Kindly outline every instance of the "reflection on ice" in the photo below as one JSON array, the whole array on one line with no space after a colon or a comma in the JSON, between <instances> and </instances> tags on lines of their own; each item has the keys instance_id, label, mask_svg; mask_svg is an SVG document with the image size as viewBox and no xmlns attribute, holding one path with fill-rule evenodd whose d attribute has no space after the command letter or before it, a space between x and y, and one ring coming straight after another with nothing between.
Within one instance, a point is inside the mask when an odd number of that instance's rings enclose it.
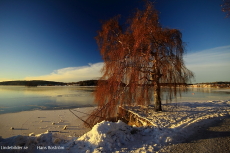
<instances>
[{"instance_id":1,"label":"reflection on ice","mask_svg":"<svg viewBox=\"0 0 230 153\"><path fill-rule=\"evenodd\" d=\"M79 87L73 86L69 87L57 86L46 87L48 86L30 87L30 88L22 86L0 86L0 102L1 106L6 108L7 109L2 109L1 114L4 113L23 111L27 110L42 109L64 109L80 107L91 106L93 105L93 99L92 92L96 88L92 87Z\"/></svg>"},{"instance_id":2,"label":"reflection on ice","mask_svg":"<svg viewBox=\"0 0 230 153\"><path fill-rule=\"evenodd\" d=\"M0 103L1 107L0 114L12 112L16 112L28 110L41 109L64 109L80 107L91 106L95 105L93 101L94 99L93 94L92 94L96 87L90 87L68 86L48 86L30 87L30 88L22 86L0 86ZM205 88L188 88L188 92L182 93L181 97L177 97L177 99L173 99L172 103L173 102L184 102L197 101L220 100L226 100L230 99L230 89ZM166 98L163 92L162 103L165 104L166 102Z\"/></svg>"}]
</instances>

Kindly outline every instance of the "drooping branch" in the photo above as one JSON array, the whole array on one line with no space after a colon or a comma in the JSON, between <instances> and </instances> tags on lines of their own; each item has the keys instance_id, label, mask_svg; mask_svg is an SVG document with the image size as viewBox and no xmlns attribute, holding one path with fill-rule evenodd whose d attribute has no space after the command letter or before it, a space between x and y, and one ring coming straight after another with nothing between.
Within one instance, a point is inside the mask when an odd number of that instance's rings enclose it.
<instances>
[{"instance_id":1,"label":"drooping branch","mask_svg":"<svg viewBox=\"0 0 230 153\"><path fill-rule=\"evenodd\" d=\"M164 28L160 25L157 12L154 8L151 2L147 2L145 11L137 10L133 17L129 19L126 29L119 25L118 17L112 18L104 23L96 38L100 52L104 61L104 66L102 70L103 75L100 80L101 80L95 92L95 101L98 105L98 109L93 112L88 121L93 124L107 118L116 116L118 106L129 105L149 105L152 101L154 96L156 111L161 111L161 84L167 85L168 89L168 95L169 99L178 94L177 85L184 85L189 82L193 75L193 73L186 68L183 61L184 48L184 44L182 41L182 35L180 31L176 29L172 29ZM181 90L179 90L180 95Z\"/></svg>"}]
</instances>

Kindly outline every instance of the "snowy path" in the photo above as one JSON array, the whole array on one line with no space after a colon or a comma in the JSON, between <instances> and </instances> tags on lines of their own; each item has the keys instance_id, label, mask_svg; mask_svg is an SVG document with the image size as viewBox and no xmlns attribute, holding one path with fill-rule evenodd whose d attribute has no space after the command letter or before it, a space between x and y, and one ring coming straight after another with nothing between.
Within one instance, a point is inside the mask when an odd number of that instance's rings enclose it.
<instances>
[{"instance_id":1,"label":"snowy path","mask_svg":"<svg viewBox=\"0 0 230 153\"><path fill-rule=\"evenodd\" d=\"M217 120L212 123L209 127L201 127L198 132L197 132L189 137L182 143L170 145L166 147L161 149L159 152L166 152L177 153L181 152L194 153L192 152L201 153L206 152L211 153L215 153L219 152L224 153L229 153L230 151L230 144L229 146L230 140L230 116L227 117L221 120Z\"/></svg>"}]
</instances>

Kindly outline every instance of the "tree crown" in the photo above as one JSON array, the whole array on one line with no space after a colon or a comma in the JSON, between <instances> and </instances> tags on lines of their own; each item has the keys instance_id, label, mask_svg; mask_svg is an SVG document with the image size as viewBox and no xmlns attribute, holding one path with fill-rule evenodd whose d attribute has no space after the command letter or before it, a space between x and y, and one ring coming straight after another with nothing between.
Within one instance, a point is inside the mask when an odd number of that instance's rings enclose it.
<instances>
[{"instance_id":1,"label":"tree crown","mask_svg":"<svg viewBox=\"0 0 230 153\"><path fill-rule=\"evenodd\" d=\"M122 27L118 22L119 16L113 18L103 23L102 28L98 33L96 40L101 54L104 61L104 66L102 70L103 75L100 80L108 80L99 82L98 86L95 93L95 102L98 103L99 108L98 113L104 110L102 114L106 117L112 116L117 113L116 105L146 105L150 104L153 98L153 92L155 87L161 85L167 85L169 99L172 99L172 95L176 96L178 92L177 87L180 85L185 85L193 77L193 73L186 68L183 61L184 48L184 44L182 41L182 34L179 30L175 29L164 28L160 25L157 11L153 7L152 3L148 2L146 4L145 11L137 10L133 17L128 20L126 28Z\"/></svg>"}]
</instances>

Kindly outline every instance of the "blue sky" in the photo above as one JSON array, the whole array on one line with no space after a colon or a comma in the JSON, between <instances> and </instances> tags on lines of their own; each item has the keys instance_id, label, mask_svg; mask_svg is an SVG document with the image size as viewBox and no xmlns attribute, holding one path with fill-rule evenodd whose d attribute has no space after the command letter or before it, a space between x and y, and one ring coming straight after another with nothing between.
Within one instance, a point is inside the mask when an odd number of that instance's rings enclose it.
<instances>
[{"instance_id":1,"label":"blue sky","mask_svg":"<svg viewBox=\"0 0 230 153\"><path fill-rule=\"evenodd\" d=\"M121 13L121 22L125 22L126 18L132 15L136 8L143 8L143 2L139 0L69 0L65 1L61 0L0 0L0 81L11 80L28 80L37 79L70 82L97 78L101 76L100 71L103 64L96 42L94 38L101 27L100 21L109 19ZM221 11L222 0L155 0L155 7L159 12L160 22L162 26L170 28L177 28L183 33L183 40L186 44L186 53L184 57L186 66L195 73L196 79L192 82L230 81L230 73L229 69L230 65L230 18L225 18L226 14Z\"/></svg>"}]
</instances>

